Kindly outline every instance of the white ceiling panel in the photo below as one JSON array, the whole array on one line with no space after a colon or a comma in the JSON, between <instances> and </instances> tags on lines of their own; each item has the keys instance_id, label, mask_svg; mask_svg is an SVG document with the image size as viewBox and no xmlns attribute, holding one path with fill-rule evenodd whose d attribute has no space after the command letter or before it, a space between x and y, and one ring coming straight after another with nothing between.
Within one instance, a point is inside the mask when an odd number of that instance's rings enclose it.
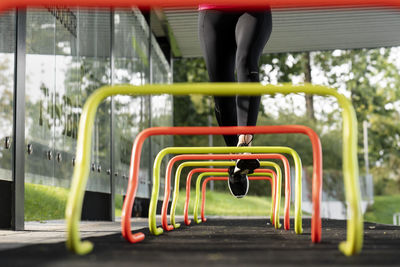
<instances>
[{"instance_id":1,"label":"white ceiling panel","mask_svg":"<svg viewBox=\"0 0 400 267\"><path fill-rule=\"evenodd\" d=\"M273 31L270 39L264 51L266 53L311 51L341 49L371 48L384 47L400 46L400 9L350 8L322 9L272 9L273 23ZM170 9L164 10L167 20L171 27L180 50L183 57L197 57L201 56L201 52L198 37L197 21L198 19L198 11L195 8L191 9Z\"/></svg>"}]
</instances>

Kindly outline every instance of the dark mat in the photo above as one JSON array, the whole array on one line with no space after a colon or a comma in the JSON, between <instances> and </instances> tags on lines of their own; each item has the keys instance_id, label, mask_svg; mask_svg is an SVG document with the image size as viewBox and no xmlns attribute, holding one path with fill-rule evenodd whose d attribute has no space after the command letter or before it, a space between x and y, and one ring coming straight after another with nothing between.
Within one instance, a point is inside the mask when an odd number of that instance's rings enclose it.
<instances>
[{"instance_id":1,"label":"dark mat","mask_svg":"<svg viewBox=\"0 0 400 267\"><path fill-rule=\"evenodd\" d=\"M323 220L323 238L320 244L312 244L310 240L310 220L303 220L304 234L296 235L294 231L276 230L264 220L258 219L238 219L232 220L210 219L205 223L188 227L185 226L157 237L149 235L148 230L144 230L146 238L143 242L136 244L127 244L119 234L89 239L95 244L94 252L85 256L78 256L66 251L64 243L44 245L34 245L0 252L0 266L207 266L253 266L257 265L286 266L400 266L400 227L369 223L365 223L365 236L363 252L359 255L351 257L342 256L337 247L340 241L345 240L346 232L346 222L339 220ZM293 230L293 220L291 224Z\"/></svg>"}]
</instances>

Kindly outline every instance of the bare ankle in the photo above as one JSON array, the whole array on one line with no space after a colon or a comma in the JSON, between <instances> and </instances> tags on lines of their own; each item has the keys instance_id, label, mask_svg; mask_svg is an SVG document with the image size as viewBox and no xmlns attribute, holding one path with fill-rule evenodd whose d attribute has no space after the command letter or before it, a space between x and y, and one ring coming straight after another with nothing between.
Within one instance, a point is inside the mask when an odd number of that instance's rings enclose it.
<instances>
[{"instance_id":1,"label":"bare ankle","mask_svg":"<svg viewBox=\"0 0 400 267\"><path fill-rule=\"evenodd\" d=\"M253 139L253 135L251 134L240 134L238 138L239 139L238 141L238 145L239 145L244 143L249 145L247 146L251 146L251 144Z\"/></svg>"}]
</instances>

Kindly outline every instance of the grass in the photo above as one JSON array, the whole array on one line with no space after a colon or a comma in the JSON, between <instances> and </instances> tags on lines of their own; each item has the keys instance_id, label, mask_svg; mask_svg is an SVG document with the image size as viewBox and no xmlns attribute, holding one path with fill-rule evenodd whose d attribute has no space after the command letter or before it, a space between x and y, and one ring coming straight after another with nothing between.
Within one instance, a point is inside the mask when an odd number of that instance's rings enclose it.
<instances>
[{"instance_id":1,"label":"grass","mask_svg":"<svg viewBox=\"0 0 400 267\"><path fill-rule=\"evenodd\" d=\"M396 195L376 196L374 198L374 204L370 207L368 209L364 216L365 221L387 224L393 224L393 213L400 213L400 194Z\"/></svg>"},{"instance_id":2,"label":"grass","mask_svg":"<svg viewBox=\"0 0 400 267\"><path fill-rule=\"evenodd\" d=\"M65 215L65 208L68 195L68 189L56 187L25 183L25 221L41 221L48 220L63 219ZM248 196L242 199L236 199L227 192L214 192L208 191L206 198L206 215L213 215L253 216L269 216L270 208L270 198L264 197ZM183 209L185 197L185 192L181 190L177 207L177 215L183 214ZM122 195L117 195L115 200L116 216L121 216L122 202ZM195 195L191 194L190 213L192 216ZM283 197L281 203L281 213L283 216Z\"/></svg>"},{"instance_id":3,"label":"grass","mask_svg":"<svg viewBox=\"0 0 400 267\"><path fill-rule=\"evenodd\" d=\"M206 200L205 215L220 215L243 216L269 216L271 207L271 197L247 196L241 199L238 199L234 197L228 192L206 191ZM177 204L176 213L178 215L182 215L184 208L184 202L186 197L186 193L184 190L180 190L179 199ZM193 215L193 209L195 197L193 190L191 193L189 207L189 216ZM280 213L283 217L284 207L284 197L281 200L281 208ZM198 212L200 215L200 209Z\"/></svg>"},{"instance_id":4,"label":"grass","mask_svg":"<svg viewBox=\"0 0 400 267\"><path fill-rule=\"evenodd\" d=\"M25 183L25 221L38 221L59 219L63 219L65 215L65 208L68 195L68 189L63 188L31 184ZM236 199L227 192L207 191L206 200L206 207L205 211L206 215L220 215L243 216L269 216L271 204L270 197L266 197L248 196L242 199ZM399 195L381 196L375 196L375 200L373 205L369 207L364 217L366 221L388 224L393 224L393 214L400 212L400 193ZM177 215L182 215L183 211L185 196L185 191L181 189L176 212ZM121 216L122 202L122 195L117 195L115 200L116 216ZM195 195L192 190L189 213L192 216ZM282 198L280 213L283 217L284 207L284 198ZM291 205L291 215L293 215L293 205Z\"/></svg>"},{"instance_id":5,"label":"grass","mask_svg":"<svg viewBox=\"0 0 400 267\"><path fill-rule=\"evenodd\" d=\"M121 217L122 213L123 200L123 196L117 194L115 197L115 216L117 217Z\"/></svg>"},{"instance_id":6,"label":"grass","mask_svg":"<svg viewBox=\"0 0 400 267\"><path fill-rule=\"evenodd\" d=\"M65 216L65 211L66 203L68 195L68 189L57 187L46 186L26 183L25 186L25 216L24 214L25 221L38 221L59 219L63 219Z\"/></svg>"},{"instance_id":7,"label":"grass","mask_svg":"<svg viewBox=\"0 0 400 267\"><path fill-rule=\"evenodd\" d=\"M48 220L65 219L65 209L68 196L69 190L65 188L49 186L40 185L25 183L25 216L24 214L25 221L41 221ZM121 216L122 204L122 195L116 195L115 202L115 216Z\"/></svg>"},{"instance_id":8,"label":"grass","mask_svg":"<svg viewBox=\"0 0 400 267\"><path fill-rule=\"evenodd\" d=\"M206 196L206 214L211 215L224 215L245 216L249 216L253 215L258 216L269 216L270 208L270 198L264 197L248 196L242 199L237 199L231 196L230 193L216 192L209 191ZM179 200L177 205L176 214L181 216L183 213L184 203L186 195L185 191L180 191ZM115 201L115 216L120 218L122 210L122 195L117 195ZM192 191L189 212L192 216L194 203L195 195ZM281 213L283 217L284 204L281 201Z\"/></svg>"}]
</instances>

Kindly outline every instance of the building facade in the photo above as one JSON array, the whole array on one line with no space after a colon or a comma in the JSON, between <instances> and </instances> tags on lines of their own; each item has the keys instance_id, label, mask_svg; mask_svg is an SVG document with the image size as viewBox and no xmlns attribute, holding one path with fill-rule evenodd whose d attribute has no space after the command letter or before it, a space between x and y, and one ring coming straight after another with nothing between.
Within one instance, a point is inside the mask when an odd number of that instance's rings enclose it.
<instances>
[{"instance_id":1,"label":"building facade","mask_svg":"<svg viewBox=\"0 0 400 267\"><path fill-rule=\"evenodd\" d=\"M0 15L0 149L0 190L8 200L0 206L1 228L21 228L21 220L17 218L23 216L23 183L30 183L69 188L73 171L78 124L83 104L89 95L98 88L105 85L122 84L143 85L153 83L169 84L172 80L169 59L168 42L160 43L159 39L152 31L150 13L143 13L137 9L93 9L89 10L54 7L39 9L29 9L22 11L10 11ZM172 95L154 96L119 96L106 99L99 108L96 117L91 155L92 163L85 201L97 201L107 206L98 214L84 214L89 219L114 219L114 194L124 195L128 180L128 172L132 143L139 131L152 126L172 126ZM155 154L164 147L172 144L172 136L153 137L144 144L137 197L145 199L149 197L152 163Z\"/></svg>"}]
</instances>

